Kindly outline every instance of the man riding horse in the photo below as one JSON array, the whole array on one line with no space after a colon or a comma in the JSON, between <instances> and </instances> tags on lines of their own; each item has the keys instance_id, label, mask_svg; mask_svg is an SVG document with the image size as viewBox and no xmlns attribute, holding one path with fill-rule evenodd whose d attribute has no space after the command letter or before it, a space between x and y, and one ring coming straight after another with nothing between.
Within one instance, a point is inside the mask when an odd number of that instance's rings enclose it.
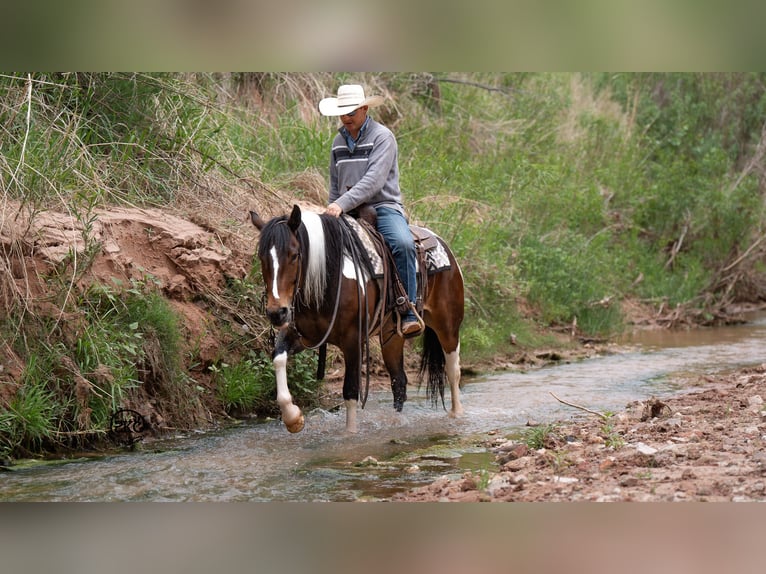
<instances>
[{"instance_id":1,"label":"man riding horse","mask_svg":"<svg viewBox=\"0 0 766 574\"><path fill-rule=\"evenodd\" d=\"M367 115L368 109L384 103L381 96L366 97L362 85L340 85L336 97L325 98L319 102L319 112L326 116L339 116L341 124L331 146L329 204L325 212L335 217L348 213L364 205L373 207L377 216L377 228L391 249L396 267L410 303L409 308L402 317L401 332L404 337L414 337L422 332L424 324L415 309L417 293L416 264L416 248L404 211L399 183L398 148L395 136L389 129Z\"/></svg>"}]
</instances>

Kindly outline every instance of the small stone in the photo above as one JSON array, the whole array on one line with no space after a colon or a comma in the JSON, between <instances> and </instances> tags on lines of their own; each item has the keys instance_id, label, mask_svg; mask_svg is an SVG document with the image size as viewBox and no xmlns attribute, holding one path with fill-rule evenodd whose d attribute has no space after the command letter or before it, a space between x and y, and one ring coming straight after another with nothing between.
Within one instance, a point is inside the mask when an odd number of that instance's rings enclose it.
<instances>
[{"instance_id":1,"label":"small stone","mask_svg":"<svg viewBox=\"0 0 766 574\"><path fill-rule=\"evenodd\" d=\"M575 477L553 476L554 483L555 482L562 484L571 484L579 482L579 479Z\"/></svg>"},{"instance_id":2,"label":"small stone","mask_svg":"<svg viewBox=\"0 0 766 574\"><path fill-rule=\"evenodd\" d=\"M511 482L509 476L505 474L498 474L492 477L487 486L486 490L491 496L495 496L496 493L503 489L511 487Z\"/></svg>"},{"instance_id":3,"label":"small stone","mask_svg":"<svg viewBox=\"0 0 766 574\"><path fill-rule=\"evenodd\" d=\"M657 449L643 443L639 442L636 446L637 451L642 454L650 456L657 453Z\"/></svg>"},{"instance_id":4,"label":"small stone","mask_svg":"<svg viewBox=\"0 0 766 574\"><path fill-rule=\"evenodd\" d=\"M680 428L682 423L680 417L673 417L665 420L657 426L661 431L665 431L674 430Z\"/></svg>"},{"instance_id":5,"label":"small stone","mask_svg":"<svg viewBox=\"0 0 766 574\"><path fill-rule=\"evenodd\" d=\"M502 465L502 470L512 472L516 472L526 467L531 461L531 457L522 457L517 459L509 461Z\"/></svg>"}]
</instances>

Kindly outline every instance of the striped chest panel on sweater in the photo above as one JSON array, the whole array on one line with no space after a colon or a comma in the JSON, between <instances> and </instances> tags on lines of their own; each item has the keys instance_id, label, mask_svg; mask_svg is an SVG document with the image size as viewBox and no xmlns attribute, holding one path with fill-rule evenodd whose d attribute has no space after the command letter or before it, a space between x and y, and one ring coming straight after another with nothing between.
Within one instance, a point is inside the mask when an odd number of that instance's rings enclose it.
<instances>
[{"instance_id":1,"label":"striped chest panel on sweater","mask_svg":"<svg viewBox=\"0 0 766 574\"><path fill-rule=\"evenodd\" d=\"M350 165L362 165L362 171L365 171L374 144L370 143L356 145L353 152L344 145L333 147L332 152L335 163L339 170Z\"/></svg>"}]
</instances>

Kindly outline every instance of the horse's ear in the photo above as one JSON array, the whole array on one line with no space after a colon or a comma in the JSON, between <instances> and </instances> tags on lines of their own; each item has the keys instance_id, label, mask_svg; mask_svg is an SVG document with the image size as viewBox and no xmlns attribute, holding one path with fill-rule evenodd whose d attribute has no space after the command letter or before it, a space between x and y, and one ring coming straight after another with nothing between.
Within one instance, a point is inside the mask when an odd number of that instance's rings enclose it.
<instances>
[{"instance_id":1,"label":"horse's ear","mask_svg":"<svg viewBox=\"0 0 766 574\"><path fill-rule=\"evenodd\" d=\"M290 216L288 221L288 225L291 230L295 233L299 227L301 223L301 211L298 205L294 205Z\"/></svg>"},{"instance_id":2,"label":"horse's ear","mask_svg":"<svg viewBox=\"0 0 766 574\"><path fill-rule=\"evenodd\" d=\"M258 230L262 230L266 223L255 211L249 211L251 221Z\"/></svg>"}]
</instances>

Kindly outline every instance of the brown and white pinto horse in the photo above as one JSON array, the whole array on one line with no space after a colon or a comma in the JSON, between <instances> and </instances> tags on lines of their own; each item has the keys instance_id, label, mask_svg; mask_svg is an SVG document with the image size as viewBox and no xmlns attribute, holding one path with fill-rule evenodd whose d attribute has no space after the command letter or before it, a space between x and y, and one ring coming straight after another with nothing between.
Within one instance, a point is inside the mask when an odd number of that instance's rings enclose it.
<instances>
[{"instance_id":1,"label":"brown and white pinto horse","mask_svg":"<svg viewBox=\"0 0 766 574\"><path fill-rule=\"evenodd\" d=\"M407 378L403 361L404 338L398 335L394 315L384 309L379 315L383 287L366 266L353 259L363 250L353 243L358 240L342 219L301 210L296 204L289 216L278 216L266 222L255 212L250 212L252 222L260 231L258 256L266 292L266 314L278 332L273 357L277 388L277 400L284 424L290 432L299 432L304 427L304 418L299 407L294 404L288 388L286 367L288 354L329 343L341 349L345 364L343 395L346 408L346 431L358 432L357 409L360 393L360 379L362 355L360 342L376 332L380 334L382 357L390 377L395 409L400 412L407 397ZM461 416L460 388L459 331L464 315L464 286L461 271L453 255L440 238L451 263L448 269L428 275L427 295L422 313L425 326L420 375L426 377L430 396L435 402L437 392L444 402L445 375L449 383L451 398L450 416Z\"/></svg>"}]
</instances>

